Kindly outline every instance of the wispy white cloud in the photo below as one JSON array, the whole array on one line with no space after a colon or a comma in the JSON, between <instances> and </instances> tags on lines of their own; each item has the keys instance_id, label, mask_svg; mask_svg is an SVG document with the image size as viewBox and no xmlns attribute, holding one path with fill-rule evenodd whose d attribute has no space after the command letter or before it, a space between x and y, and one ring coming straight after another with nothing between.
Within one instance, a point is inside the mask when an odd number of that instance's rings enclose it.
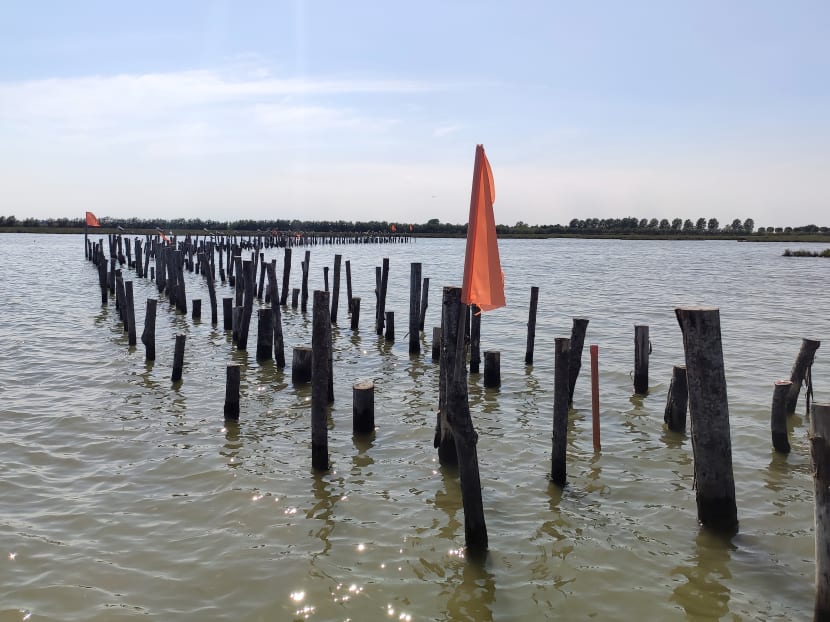
<instances>
[{"instance_id":1,"label":"wispy white cloud","mask_svg":"<svg viewBox=\"0 0 830 622\"><path fill-rule=\"evenodd\" d=\"M433 136L437 138L443 137L456 132L464 127L461 125L450 125L436 128L433 132Z\"/></svg>"}]
</instances>

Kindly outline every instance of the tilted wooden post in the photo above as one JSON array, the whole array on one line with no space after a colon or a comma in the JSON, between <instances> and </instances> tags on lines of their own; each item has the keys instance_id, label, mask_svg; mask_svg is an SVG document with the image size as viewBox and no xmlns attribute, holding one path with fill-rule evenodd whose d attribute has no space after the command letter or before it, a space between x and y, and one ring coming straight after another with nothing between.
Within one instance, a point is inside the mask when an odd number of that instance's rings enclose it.
<instances>
[{"instance_id":1,"label":"tilted wooden post","mask_svg":"<svg viewBox=\"0 0 830 622\"><path fill-rule=\"evenodd\" d=\"M801 386L813 363L816 351L820 345L820 341L802 338L802 344L792 369L790 379L792 383L789 389L785 406L787 413L791 413L795 412Z\"/></svg>"},{"instance_id":2,"label":"tilted wooden post","mask_svg":"<svg viewBox=\"0 0 830 622\"><path fill-rule=\"evenodd\" d=\"M589 320L585 318L573 318L570 342L569 385L569 405L573 403L573 397L575 386L581 367L581 360L587 328Z\"/></svg>"},{"instance_id":3,"label":"tilted wooden post","mask_svg":"<svg viewBox=\"0 0 830 622\"><path fill-rule=\"evenodd\" d=\"M157 299L149 297L146 301L146 307L144 329L141 337L141 341L145 346L145 361L155 361L155 328L157 305Z\"/></svg>"},{"instance_id":4,"label":"tilted wooden post","mask_svg":"<svg viewBox=\"0 0 830 622\"><path fill-rule=\"evenodd\" d=\"M688 386L689 410L692 419L691 436L694 459L695 486L699 520L703 525L722 532L733 533L737 531L738 523L732 462L729 416L720 326L719 310L715 308L676 308L676 316L683 334Z\"/></svg>"},{"instance_id":5,"label":"tilted wooden post","mask_svg":"<svg viewBox=\"0 0 830 622\"><path fill-rule=\"evenodd\" d=\"M815 504L815 550L816 570L815 574L816 592L814 610L814 621L830 620L830 404L813 403L810 421L810 444L814 484Z\"/></svg>"},{"instance_id":6,"label":"tilted wooden post","mask_svg":"<svg viewBox=\"0 0 830 622\"><path fill-rule=\"evenodd\" d=\"M535 333L538 298L539 288L532 285L529 309L529 314L527 326L527 342L525 358L525 363L529 365L533 363L535 344Z\"/></svg>"}]
</instances>

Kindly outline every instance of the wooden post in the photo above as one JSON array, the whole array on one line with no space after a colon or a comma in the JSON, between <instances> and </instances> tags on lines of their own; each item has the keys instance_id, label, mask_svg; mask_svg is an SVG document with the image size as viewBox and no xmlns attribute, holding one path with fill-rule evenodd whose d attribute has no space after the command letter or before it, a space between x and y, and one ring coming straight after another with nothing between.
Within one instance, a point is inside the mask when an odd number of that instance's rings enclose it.
<instances>
[{"instance_id":1,"label":"wooden post","mask_svg":"<svg viewBox=\"0 0 830 622\"><path fill-rule=\"evenodd\" d=\"M787 413L794 413L797 405L800 389L814 361L815 354L820 345L820 341L804 338L802 341L801 347L792 368L790 377L791 383L786 401L786 409Z\"/></svg>"},{"instance_id":2,"label":"wooden post","mask_svg":"<svg viewBox=\"0 0 830 622\"><path fill-rule=\"evenodd\" d=\"M233 328L233 297L223 297L223 327L225 331L232 330Z\"/></svg>"},{"instance_id":3,"label":"wooden post","mask_svg":"<svg viewBox=\"0 0 830 622\"><path fill-rule=\"evenodd\" d=\"M335 254L334 259L333 277L331 297L331 323L337 325L337 318L339 303L340 276L342 256L339 254Z\"/></svg>"},{"instance_id":4,"label":"wooden post","mask_svg":"<svg viewBox=\"0 0 830 622\"><path fill-rule=\"evenodd\" d=\"M329 292L329 280L328 276L329 272L329 268L330 267L326 266L323 268L324 276L324 291Z\"/></svg>"},{"instance_id":5,"label":"wooden post","mask_svg":"<svg viewBox=\"0 0 830 622\"><path fill-rule=\"evenodd\" d=\"M414 261L410 266L410 283L409 328L409 354L420 354L420 342L419 317L421 302L421 278L422 264Z\"/></svg>"},{"instance_id":6,"label":"wooden post","mask_svg":"<svg viewBox=\"0 0 830 622\"><path fill-rule=\"evenodd\" d=\"M192 320L201 319L201 299L192 299Z\"/></svg>"},{"instance_id":7,"label":"wooden post","mask_svg":"<svg viewBox=\"0 0 830 622\"><path fill-rule=\"evenodd\" d=\"M529 365L533 364L535 341L535 333L539 288L536 286L532 286L529 308L529 314L527 326L528 330L527 335L527 342L525 358L525 363Z\"/></svg>"},{"instance_id":8,"label":"wooden post","mask_svg":"<svg viewBox=\"0 0 830 622\"><path fill-rule=\"evenodd\" d=\"M458 317L453 299L455 295L454 288L444 287L443 291L440 335L439 380L439 409L437 415L434 443L434 447L438 449L439 463L443 465L456 465L458 461L451 427L448 418L447 396L449 377L451 371L451 362L455 361L456 340L459 329ZM448 357L452 349L452 360Z\"/></svg>"},{"instance_id":9,"label":"wooden post","mask_svg":"<svg viewBox=\"0 0 830 622\"><path fill-rule=\"evenodd\" d=\"M277 293L276 260L273 260L268 266L269 288L269 297L271 301L271 307L273 330L274 355L277 368L282 370L285 366L284 342L281 315L281 311Z\"/></svg>"},{"instance_id":10,"label":"wooden post","mask_svg":"<svg viewBox=\"0 0 830 622\"><path fill-rule=\"evenodd\" d=\"M289 280L291 265L291 247L286 247L284 251L284 261L282 285L280 300L279 304L284 307L287 303L287 300L289 288Z\"/></svg>"},{"instance_id":11,"label":"wooden post","mask_svg":"<svg viewBox=\"0 0 830 622\"><path fill-rule=\"evenodd\" d=\"M570 343L569 382L569 405L573 405L573 397L576 383L581 367L581 360L586 332L589 320L585 318L573 318Z\"/></svg>"},{"instance_id":12,"label":"wooden post","mask_svg":"<svg viewBox=\"0 0 830 622\"><path fill-rule=\"evenodd\" d=\"M379 335L383 334L385 314L386 296L387 292L389 268L389 258L383 258L378 303L378 319L377 334Z\"/></svg>"},{"instance_id":13,"label":"wooden post","mask_svg":"<svg viewBox=\"0 0 830 622\"><path fill-rule=\"evenodd\" d=\"M157 299L149 297L146 301L146 307L144 329L141 338L142 343L145 345L145 357L146 361L155 361L155 325L157 305Z\"/></svg>"},{"instance_id":14,"label":"wooden post","mask_svg":"<svg viewBox=\"0 0 830 622\"><path fill-rule=\"evenodd\" d=\"M458 460L464 514L466 547L471 556L484 556L488 546L488 539L483 509L480 479L476 448L478 436L473 427L468 403L466 366L463 354L463 347L459 349L459 337L463 340L463 334L458 335L463 324L460 320L467 307L461 303L461 288L446 288L444 301L445 310L449 316L455 316L456 322L450 325L447 343L448 347L441 357L442 363L447 362L447 421L451 428Z\"/></svg>"},{"instance_id":15,"label":"wooden post","mask_svg":"<svg viewBox=\"0 0 830 622\"><path fill-rule=\"evenodd\" d=\"M428 306L428 296L430 279L428 277L424 277L421 292L421 304L419 316L419 330L424 332L424 327L425 317Z\"/></svg>"},{"instance_id":16,"label":"wooden post","mask_svg":"<svg viewBox=\"0 0 830 622\"><path fill-rule=\"evenodd\" d=\"M310 382L312 377L312 348L305 346L294 346L292 354L292 383L297 384L301 384Z\"/></svg>"},{"instance_id":17,"label":"wooden post","mask_svg":"<svg viewBox=\"0 0 830 622\"><path fill-rule=\"evenodd\" d=\"M815 550L816 570L815 574L816 592L814 611L814 621L830 620L830 404L813 403L810 421L810 443L815 501Z\"/></svg>"},{"instance_id":18,"label":"wooden post","mask_svg":"<svg viewBox=\"0 0 830 622\"><path fill-rule=\"evenodd\" d=\"M264 287L266 271L266 264L264 260L264 253L259 254L261 258L260 265L260 273L258 287L256 297L258 300L262 300L264 291Z\"/></svg>"},{"instance_id":19,"label":"wooden post","mask_svg":"<svg viewBox=\"0 0 830 622\"><path fill-rule=\"evenodd\" d=\"M241 369L238 364L228 364L226 368L226 386L224 408L224 419L235 421L239 419L240 409L240 391Z\"/></svg>"},{"instance_id":20,"label":"wooden post","mask_svg":"<svg viewBox=\"0 0 830 622\"><path fill-rule=\"evenodd\" d=\"M592 433L593 447L595 452L601 451L600 432L600 414L599 391L598 354L598 345L592 344L590 348L591 383L592 391Z\"/></svg>"},{"instance_id":21,"label":"wooden post","mask_svg":"<svg viewBox=\"0 0 830 622\"><path fill-rule=\"evenodd\" d=\"M345 266L346 274L347 296L347 304L348 312L351 313L352 311L352 304L353 298L352 291L351 274L351 270L350 261L346 259Z\"/></svg>"},{"instance_id":22,"label":"wooden post","mask_svg":"<svg viewBox=\"0 0 830 622\"><path fill-rule=\"evenodd\" d=\"M685 365L673 365L672 376L668 392L666 405L664 413L664 421L670 430L681 433L685 431L687 414L688 394L687 374Z\"/></svg>"},{"instance_id":23,"label":"wooden post","mask_svg":"<svg viewBox=\"0 0 830 622\"><path fill-rule=\"evenodd\" d=\"M786 402L789 391L791 387L791 381L779 380L774 383L774 387L771 410L771 432L773 448L777 451L786 454L790 452L790 444L788 439Z\"/></svg>"},{"instance_id":24,"label":"wooden post","mask_svg":"<svg viewBox=\"0 0 830 622\"><path fill-rule=\"evenodd\" d=\"M98 262L99 286L100 285L102 306L107 306L108 298L108 283L107 264L103 254L103 249L99 243Z\"/></svg>"},{"instance_id":25,"label":"wooden post","mask_svg":"<svg viewBox=\"0 0 830 622\"><path fill-rule=\"evenodd\" d=\"M441 327L433 327L432 332L432 361L436 362L440 360L441 344Z\"/></svg>"},{"instance_id":26,"label":"wooden post","mask_svg":"<svg viewBox=\"0 0 830 622\"><path fill-rule=\"evenodd\" d=\"M484 370L483 383L485 388L495 388L500 386L500 352L489 350L484 352Z\"/></svg>"},{"instance_id":27,"label":"wooden post","mask_svg":"<svg viewBox=\"0 0 830 622\"><path fill-rule=\"evenodd\" d=\"M567 442L569 373L570 359L570 338L555 338L554 365L554 396L553 419L552 448L551 481L562 488L566 483L566 452Z\"/></svg>"},{"instance_id":28,"label":"wooden post","mask_svg":"<svg viewBox=\"0 0 830 622\"><path fill-rule=\"evenodd\" d=\"M300 293L300 289L298 288L293 288L292 291L292 301L291 305L294 310L298 307L298 301Z\"/></svg>"},{"instance_id":29,"label":"wooden post","mask_svg":"<svg viewBox=\"0 0 830 622\"><path fill-rule=\"evenodd\" d=\"M302 264L301 313L307 313L307 304L309 295L308 290L308 279L310 267L310 250L305 250L305 259Z\"/></svg>"},{"instance_id":30,"label":"wooden post","mask_svg":"<svg viewBox=\"0 0 830 622\"><path fill-rule=\"evenodd\" d=\"M125 315L127 324L128 340L128 344L131 348L136 345L136 337L135 314L134 303L133 282L128 280L125 284L126 311Z\"/></svg>"},{"instance_id":31,"label":"wooden post","mask_svg":"<svg viewBox=\"0 0 830 622\"><path fill-rule=\"evenodd\" d=\"M255 297L254 274L254 267L252 261L244 261L242 270L243 274L244 292L244 299L239 327L238 326L237 348L240 350L247 350L247 345L253 309L253 301Z\"/></svg>"},{"instance_id":32,"label":"wooden post","mask_svg":"<svg viewBox=\"0 0 830 622\"><path fill-rule=\"evenodd\" d=\"M371 434L374 430L374 382L370 381L364 381L353 384L353 435L362 435Z\"/></svg>"},{"instance_id":33,"label":"wooden post","mask_svg":"<svg viewBox=\"0 0 830 622\"><path fill-rule=\"evenodd\" d=\"M351 331L358 331L360 313L360 309L361 297L353 297L351 305Z\"/></svg>"},{"instance_id":34,"label":"wooden post","mask_svg":"<svg viewBox=\"0 0 830 622\"><path fill-rule=\"evenodd\" d=\"M470 324L470 373L478 374L480 369L481 356L480 343L481 310L475 305L470 305L471 309Z\"/></svg>"},{"instance_id":35,"label":"wooden post","mask_svg":"<svg viewBox=\"0 0 830 622\"><path fill-rule=\"evenodd\" d=\"M315 290L313 296L312 359L312 397L311 401L312 437L312 467L316 470L328 471L329 465L327 434L327 418L330 369L329 364L331 324L329 308L329 292Z\"/></svg>"},{"instance_id":36,"label":"wooden post","mask_svg":"<svg viewBox=\"0 0 830 622\"><path fill-rule=\"evenodd\" d=\"M393 311L388 311L384 313L386 318L385 327L385 340L387 341L394 342L395 338L394 313Z\"/></svg>"},{"instance_id":37,"label":"wooden post","mask_svg":"<svg viewBox=\"0 0 830 622\"><path fill-rule=\"evenodd\" d=\"M258 311L258 327L257 342L256 361L260 362L272 359L273 345L273 314L270 308L260 308Z\"/></svg>"},{"instance_id":38,"label":"wooden post","mask_svg":"<svg viewBox=\"0 0 830 622\"><path fill-rule=\"evenodd\" d=\"M175 336L175 345L173 367L171 379L173 383L181 380L182 376L184 357L184 351L186 338L186 334L179 334Z\"/></svg>"},{"instance_id":39,"label":"wooden post","mask_svg":"<svg viewBox=\"0 0 830 622\"><path fill-rule=\"evenodd\" d=\"M646 325L635 325L635 358L634 381L634 389L636 394L645 395L648 393L648 373L650 346L649 337L649 327Z\"/></svg>"},{"instance_id":40,"label":"wooden post","mask_svg":"<svg viewBox=\"0 0 830 622\"><path fill-rule=\"evenodd\" d=\"M718 308L677 308L675 312L683 334L689 397L688 401L691 418L691 435L694 460L695 487L699 521L705 526L728 533L736 532L738 525L734 480L732 464L729 416L721 337L719 313Z\"/></svg>"}]
</instances>

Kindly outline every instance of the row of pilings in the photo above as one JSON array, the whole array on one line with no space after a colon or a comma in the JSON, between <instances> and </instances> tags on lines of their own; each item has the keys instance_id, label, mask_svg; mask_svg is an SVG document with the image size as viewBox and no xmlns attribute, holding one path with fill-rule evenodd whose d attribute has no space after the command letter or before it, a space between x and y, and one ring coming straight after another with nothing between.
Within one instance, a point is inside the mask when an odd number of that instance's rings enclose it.
<instances>
[{"instance_id":1,"label":"row of pilings","mask_svg":"<svg viewBox=\"0 0 830 622\"><path fill-rule=\"evenodd\" d=\"M97 266L103 306L112 295L130 345L137 343L132 282L123 279L124 270L134 270L136 277L153 279L159 292L179 314L189 313L184 270L201 273L210 302L211 324L219 324L215 276L232 288L235 296L223 298L223 329L232 332L234 348L246 351L255 300L265 302L258 306L256 360L273 359L278 368L286 367L281 308L290 304L306 315L309 298L313 299L311 345L292 348L292 382L311 382L311 463L316 471L329 469L327 416L334 399L334 376L331 326L338 323L342 255L335 255L331 288L327 267L324 271L324 289L309 294L310 249L303 249L301 286L288 289L293 246L288 240L269 246L262 240L206 237L165 240L159 235L132 240L113 234L97 243L85 242L86 256ZM664 417L668 429L683 433L689 416L698 519L705 528L727 534L737 533L738 523L719 309L715 308L679 308L674 311L683 337L685 363L673 366ZM441 326L432 328L432 359L440 365L434 444L441 464L458 467L465 515L465 541L471 556L486 554L487 534L476 450L477 438L468 399L468 374L479 373L481 316L476 309L460 302L460 287L443 287ZM805 388L816 488L817 597L816 614L830 610L830 440L830 406L812 403L812 366L820 341L803 339L788 380L774 381L770 419L773 449L785 453L790 451L786 420L796 410L801 388ZM580 372L588 318L574 318L570 337L555 338L551 465L550 480L561 487L567 484L567 423L577 377ZM409 352L420 355L420 339L429 298L429 278L423 277L421 263L410 264ZM389 278L389 257L376 271L374 331L394 341L394 312L385 310ZM353 432L357 435L374 431L374 386L370 380L353 385ZM650 341L648 325L634 326L633 393L648 394ZM240 365L228 364L226 372L224 416L232 421L240 419ZM158 298L147 298L143 336L147 361L155 360L154 327ZM530 287L525 364L532 365L534 356L538 287ZM352 331L358 331L361 297L353 296L350 261L346 260L346 310ZM597 345L591 346L594 449L599 452ZM484 385L498 391L500 358L498 351L484 351ZM183 334L176 337L172 381L180 381L185 342ZM265 263L265 248L284 248L282 283L277 277L277 259ZM201 299L190 297L193 315L201 315Z\"/></svg>"}]
</instances>

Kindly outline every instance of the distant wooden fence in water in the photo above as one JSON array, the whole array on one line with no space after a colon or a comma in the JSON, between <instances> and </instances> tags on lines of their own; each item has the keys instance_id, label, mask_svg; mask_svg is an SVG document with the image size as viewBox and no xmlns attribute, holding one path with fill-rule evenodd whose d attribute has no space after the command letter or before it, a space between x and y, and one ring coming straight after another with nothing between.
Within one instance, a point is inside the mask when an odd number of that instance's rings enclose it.
<instances>
[{"instance_id":1,"label":"distant wooden fence in water","mask_svg":"<svg viewBox=\"0 0 830 622\"><path fill-rule=\"evenodd\" d=\"M183 271L200 273L210 300L212 326L218 324L215 284L217 262L221 283L226 283L225 258L228 267L227 282L236 295L223 298L223 330L232 332L232 347L246 351L255 298L258 302L256 361L274 360L278 369L285 366L281 306L287 306L293 247L303 247L302 288L293 288L291 306L296 308L302 292L301 314L307 314L308 282L312 246L326 244L394 244L411 242L409 236L366 234L220 236L212 235L166 239L161 235L130 239L115 233L95 243L85 238L85 255L97 268L102 307L113 300L131 348L137 342L132 281L124 279L127 270L135 270L135 278L149 278L176 311L186 317L188 304ZM664 422L672 432L685 433L686 412L690 415L698 519L705 527L729 534L737 532L738 520L731 457L731 443L718 309L676 309L684 343L685 365L673 366ZM470 373L478 373L479 318L457 300L458 288L444 288L441 326L432 328L431 359L440 365L435 440L441 464L459 466L465 515L465 538L470 555L483 555L488 547L476 452L476 437L467 397L467 360L470 355ZM338 322L341 254L336 255L331 289L314 290L311 345L294 345L291 367L292 382L312 384L312 467L324 471L329 468L326 416L335 396L331 325ZM551 466L550 479L559 486L566 485L567 421L589 319L574 317L571 337L556 339ZM789 452L786 417L795 410L800 390L804 385L808 412L813 395L811 367L820 342L804 338L788 381L775 382L771 412L771 440L775 451ZM419 334L423 331L430 279L422 277L421 263L410 264L409 353L421 357ZM394 341L394 313L385 309L389 275L389 258L376 268L374 331ZM374 424L374 384L358 382L353 387L353 434L366 434ZM650 346L648 326L635 326L633 393L647 396ZM240 404L240 366L232 363L227 365L224 416L233 421L242 415ZM156 298L147 298L142 338L148 363L155 360ZM595 451L600 451L597 345L591 345L592 402ZM487 390L500 390L500 352L489 350L485 354L484 383ZM533 365L538 287L531 287L525 365ZM346 260L347 313L352 331L358 331L361 297L353 296L350 261ZM177 335L172 382L182 380L185 339ZM284 248L282 283L277 282L277 259L265 264L265 249ZM830 516L830 494L819 495L817 483L817 519ZM817 550L817 564L830 591L830 559L821 560ZM817 594L817 609L830 606L830 594ZM817 527L817 537L830 538L830 524ZM814 405L813 412L830 417L829 407ZM194 318L198 319L199 298L191 298ZM816 478L827 478L827 472L818 467Z\"/></svg>"}]
</instances>

